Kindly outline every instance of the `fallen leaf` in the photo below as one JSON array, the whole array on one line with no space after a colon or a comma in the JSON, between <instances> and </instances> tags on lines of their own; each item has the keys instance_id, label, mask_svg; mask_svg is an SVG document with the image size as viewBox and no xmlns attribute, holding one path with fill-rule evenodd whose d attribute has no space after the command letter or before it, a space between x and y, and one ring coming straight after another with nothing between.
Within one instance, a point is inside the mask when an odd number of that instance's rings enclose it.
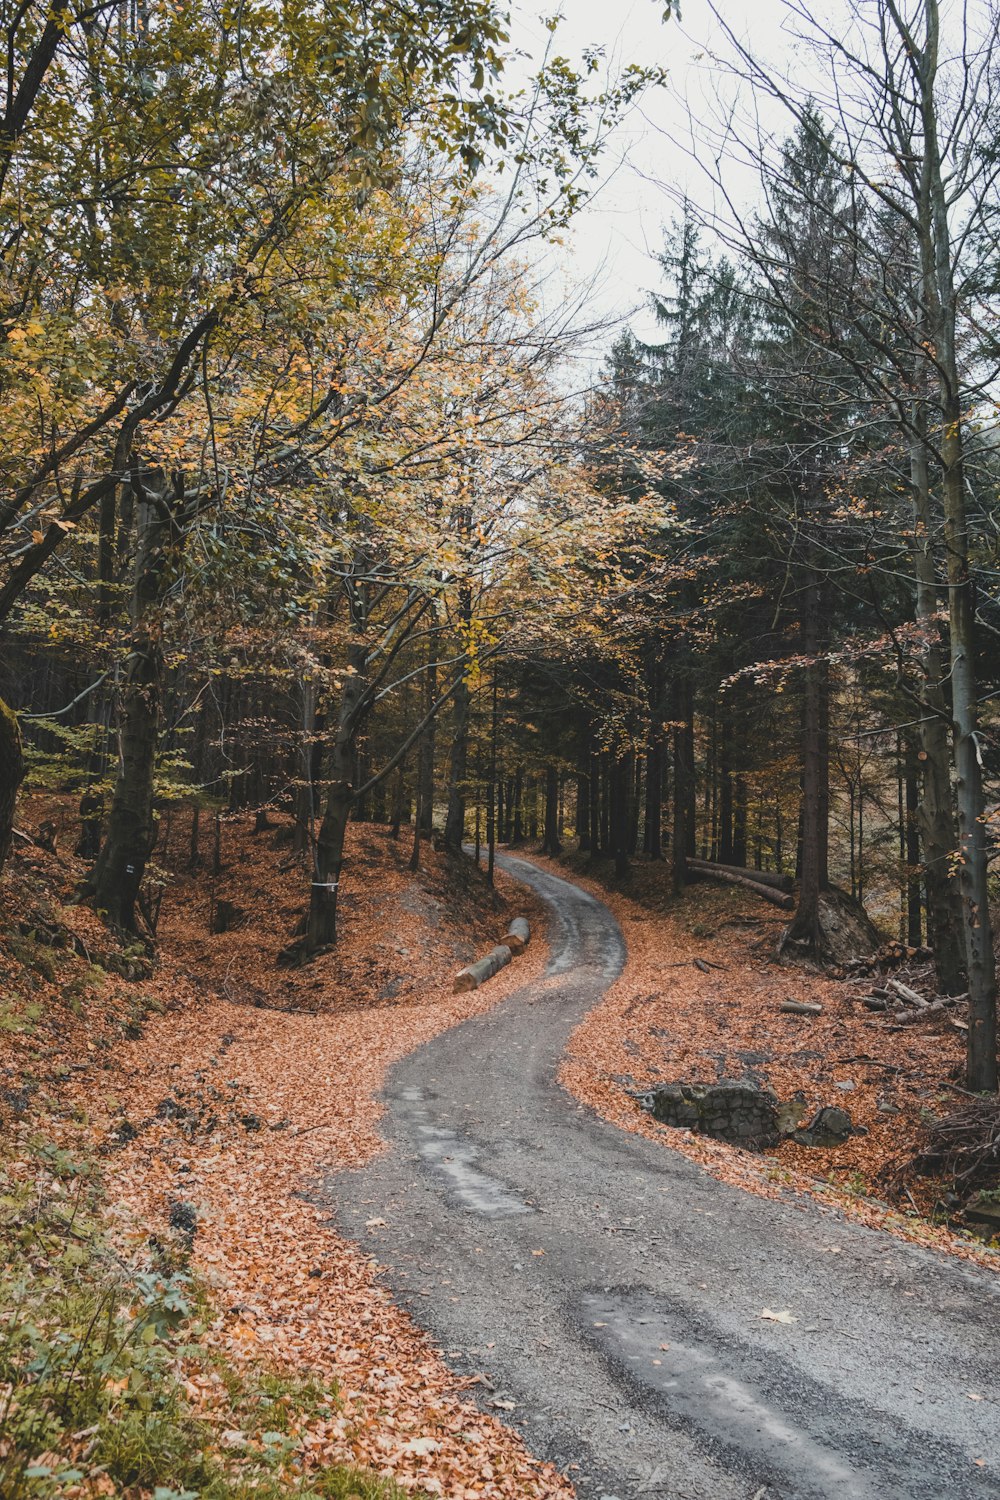
<instances>
[{"instance_id":1,"label":"fallen leaf","mask_svg":"<svg viewBox=\"0 0 1000 1500\"><path fill-rule=\"evenodd\" d=\"M431 1438L414 1438L403 1445L403 1451L420 1456L427 1456L440 1450L440 1443Z\"/></svg>"}]
</instances>

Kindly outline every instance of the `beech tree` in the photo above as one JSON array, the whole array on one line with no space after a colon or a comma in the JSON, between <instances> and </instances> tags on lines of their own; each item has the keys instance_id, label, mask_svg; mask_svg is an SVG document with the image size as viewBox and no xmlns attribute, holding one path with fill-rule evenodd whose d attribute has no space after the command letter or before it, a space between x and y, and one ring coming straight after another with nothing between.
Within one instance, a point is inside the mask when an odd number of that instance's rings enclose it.
<instances>
[{"instance_id":1,"label":"beech tree","mask_svg":"<svg viewBox=\"0 0 1000 1500\"><path fill-rule=\"evenodd\" d=\"M436 144L475 167L487 139L502 147L506 136L505 110L489 86L499 73L505 34L488 0L458 0L434 7L326 3L318 13L301 6L279 14L267 5L177 7L154 0L138 5L97 3L9 6L7 83L0 129L0 221L2 227L5 453L2 470L0 625L75 525L98 508L102 526L101 568L110 570L116 516L150 436L196 389L206 347L236 315L272 292L294 233L335 183L363 192L395 167L398 134L417 110ZM16 778L18 762L12 720L3 715L3 770ZM0 806L11 806L13 793L5 787Z\"/></svg>"}]
</instances>

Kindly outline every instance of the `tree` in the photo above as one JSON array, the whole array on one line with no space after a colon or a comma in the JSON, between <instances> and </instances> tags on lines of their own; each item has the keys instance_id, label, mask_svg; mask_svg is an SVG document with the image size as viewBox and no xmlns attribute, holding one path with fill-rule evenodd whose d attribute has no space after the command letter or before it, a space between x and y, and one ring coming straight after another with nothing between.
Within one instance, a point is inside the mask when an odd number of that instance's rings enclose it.
<instances>
[{"instance_id":1,"label":"tree","mask_svg":"<svg viewBox=\"0 0 1000 1500\"><path fill-rule=\"evenodd\" d=\"M298 7L279 13L266 4L183 7L152 0L138 7L97 1L93 4L20 5L9 20L6 109L0 124L0 220L4 285L4 460L2 465L0 623L5 621L32 581L83 518L100 509L102 574L109 570L116 509L130 494L129 474L144 443L195 392L209 343L281 284L289 246L334 184L360 193L397 170L400 133L418 110L436 147L475 167L487 140L502 148L511 112L489 89L500 71L505 32L489 0L450 0L439 6L327 3L320 14ZM475 87L463 86L470 67Z\"/></svg>"},{"instance_id":2,"label":"tree","mask_svg":"<svg viewBox=\"0 0 1000 1500\"><path fill-rule=\"evenodd\" d=\"M860 23L846 36L835 35L796 3L787 7L825 51L830 63L831 102L845 138L834 154L839 166L895 227L894 242L915 249L911 307L897 313L893 338L910 343L911 379L902 392L901 413L940 479L948 632L950 703L958 837L957 859L970 1012L967 1076L970 1089L991 1091L997 1088L995 963L988 900L988 856L980 746L976 606L966 493L970 413L982 388L983 373L963 360L963 320L978 322L973 299L982 279L982 257L997 215L998 159L980 143L990 138L991 87L1000 37L1000 20L992 9L963 6L957 42L943 52L939 0L876 0L873 27ZM749 75L801 119L809 103L735 44ZM931 581L918 510L918 564L925 612ZM911 480L918 507L927 500L919 460ZM938 715L943 705L930 693L927 712Z\"/></svg>"}]
</instances>

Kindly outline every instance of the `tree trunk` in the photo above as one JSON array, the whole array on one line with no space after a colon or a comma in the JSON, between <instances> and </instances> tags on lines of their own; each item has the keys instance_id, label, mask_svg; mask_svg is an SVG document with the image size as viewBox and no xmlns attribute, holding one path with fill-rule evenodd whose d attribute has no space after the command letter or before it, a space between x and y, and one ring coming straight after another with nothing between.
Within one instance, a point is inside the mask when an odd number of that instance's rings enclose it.
<instances>
[{"instance_id":1,"label":"tree trunk","mask_svg":"<svg viewBox=\"0 0 1000 1500\"><path fill-rule=\"evenodd\" d=\"M421 779L418 775L416 790L415 811L413 826L413 836L410 859L408 867L412 874L418 872L420 868L420 855L423 826L422 812L423 790Z\"/></svg>"},{"instance_id":2,"label":"tree trunk","mask_svg":"<svg viewBox=\"0 0 1000 1500\"><path fill-rule=\"evenodd\" d=\"M599 847L600 853L605 856L612 852L611 815L612 789L612 776L609 752L603 751L600 758L601 764L600 834Z\"/></svg>"},{"instance_id":3,"label":"tree trunk","mask_svg":"<svg viewBox=\"0 0 1000 1500\"><path fill-rule=\"evenodd\" d=\"M799 902L794 919L783 939L799 956L820 959L826 947L821 929L820 895L828 888L829 749L828 719L829 677L828 663L821 653L822 601L820 581L814 571L807 582L804 614L803 649L810 660L804 671L801 766L801 841Z\"/></svg>"},{"instance_id":4,"label":"tree trunk","mask_svg":"<svg viewBox=\"0 0 1000 1500\"><path fill-rule=\"evenodd\" d=\"M559 774L555 765L548 765L545 772L545 803L544 834L542 853L555 856L562 853L559 824Z\"/></svg>"},{"instance_id":5,"label":"tree trunk","mask_svg":"<svg viewBox=\"0 0 1000 1500\"><path fill-rule=\"evenodd\" d=\"M590 779L584 763L577 772L576 785L577 789L575 825L579 852L584 853L590 851L591 845L590 820Z\"/></svg>"},{"instance_id":6,"label":"tree trunk","mask_svg":"<svg viewBox=\"0 0 1000 1500\"><path fill-rule=\"evenodd\" d=\"M97 788L92 786L85 789L80 799L79 812L81 827L80 836L76 849L77 856L91 863L96 860L100 852L102 827L105 805L104 794Z\"/></svg>"},{"instance_id":7,"label":"tree trunk","mask_svg":"<svg viewBox=\"0 0 1000 1500\"><path fill-rule=\"evenodd\" d=\"M731 767L732 745L732 734L731 715L728 707L724 701L721 707L721 723L719 727L719 783L717 860L721 863L743 863L734 857L733 803L733 780Z\"/></svg>"},{"instance_id":8,"label":"tree trunk","mask_svg":"<svg viewBox=\"0 0 1000 1500\"><path fill-rule=\"evenodd\" d=\"M304 715L304 730L301 749L301 780L296 789L295 806L295 826L293 849L299 855L311 848L317 816L317 789L321 783L326 716L320 704L315 684L307 683L305 690Z\"/></svg>"},{"instance_id":9,"label":"tree trunk","mask_svg":"<svg viewBox=\"0 0 1000 1500\"><path fill-rule=\"evenodd\" d=\"M918 773L911 751L907 749L904 780L905 790L905 826L904 851L906 870L906 940L910 946L920 947L922 941L922 925L920 863L921 853L918 820L920 797Z\"/></svg>"},{"instance_id":10,"label":"tree trunk","mask_svg":"<svg viewBox=\"0 0 1000 1500\"><path fill-rule=\"evenodd\" d=\"M436 718L431 718L421 739L418 756L420 791L420 801L419 817L422 835L426 838L432 838L435 794L436 724ZM433 637L428 646L428 662L424 680L423 704L425 712L429 711L437 696L438 670L434 655Z\"/></svg>"},{"instance_id":11,"label":"tree trunk","mask_svg":"<svg viewBox=\"0 0 1000 1500\"><path fill-rule=\"evenodd\" d=\"M945 533L948 562L953 727L959 843L959 879L962 902L969 1000L967 1084L975 1092L995 1092L998 1084L995 963L989 905L988 856L983 779L978 740L978 695L975 668L975 609L969 569L961 443L961 410L957 402L945 415L946 431L941 443L944 468Z\"/></svg>"},{"instance_id":12,"label":"tree trunk","mask_svg":"<svg viewBox=\"0 0 1000 1500\"><path fill-rule=\"evenodd\" d=\"M627 758L626 777L627 799L627 851L630 858L634 857L638 849L640 829L640 813L643 805L642 758L631 751Z\"/></svg>"},{"instance_id":13,"label":"tree trunk","mask_svg":"<svg viewBox=\"0 0 1000 1500\"><path fill-rule=\"evenodd\" d=\"M405 809L405 762L401 761L396 772L392 801L392 806L390 828L390 837L398 840Z\"/></svg>"},{"instance_id":14,"label":"tree trunk","mask_svg":"<svg viewBox=\"0 0 1000 1500\"><path fill-rule=\"evenodd\" d=\"M922 180L926 194L921 239L924 299L929 305L942 426L939 440L947 563L952 714L959 843L959 872L969 998L966 1082L973 1092L995 1092L998 1084L995 962L989 902L985 801L978 735L978 696L975 662L975 600L970 570L964 470L964 417L956 334L956 300L948 193L938 134L937 77L940 20L938 0L925 0L926 43L920 70L924 157Z\"/></svg>"},{"instance_id":15,"label":"tree trunk","mask_svg":"<svg viewBox=\"0 0 1000 1500\"><path fill-rule=\"evenodd\" d=\"M620 878L627 877L629 870L629 812L631 777L630 756L620 755L613 759L610 775L610 822L611 850L615 863L615 874Z\"/></svg>"},{"instance_id":16,"label":"tree trunk","mask_svg":"<svg viewBox=\"0 0 1000 1500\"><path fill-rule=\"evenodd\" d=\"M732 839L733 863L742 867L747 866L747 786L746 777L741 774L735 777L735 795L733 801L733 834Z\"/></svg>"},{"instance_id":17,"label":"tree trunk","mask_svg":"<svg viewBox=\"0 0 1000 1500\"><path fill-rule=\"evenodd\" d=\"M685 665L675 684L674 700L673 757L674 780L673 787L673 880L676 891L683 889L687 879L687 858L696 856L694 805L695 785L693 755L693 725L692 690L689 673Z\"/></svg>"},{"instance_id":18,"label":"tree trunk","mask_svg":"<svg viewBox=\"0 0 1000 1500\"><path fill-rule=\"evenodd\" d=\"M951 777L950 712L946 697L938 618L938 583L933 552L934 519L931 500L925 411L919 403L913 415L914 435L910 456L914 533L912 550L916 584L915 605L916 620L926 633L927 643L922 652L923 687L918 729L922 784L917 821L923 856L927 903L928 941L933 950L937 984L941 994L956 995L966 990L966 959L963 939L961 893L953 868L958 844Z\"/></svg>"},{"instance_id":19,"label":"tree trunk","mask_svg":"<svg viewBox=\"0 0 1000 1500\"><path fill-rule=\"evenodd\" d=\"M367 695L368 651L359 641L348 647L348 668L342 686L335 733L329 759L329 782L323 818L316 842L304 952L305 956L311 956L336 943L338 895L347 827L355 797L352 779L355 762L355 740L360 727ZM358 627L363 629L364 621L358 620Z\"/></svg>"},{"instance_id":20,"label":"tree trunk","mask_svg":"<svg viewBox=\"0 0 1000 1500\"><path fill-rule=\"evenodd\" d=\"M487 836L488 846L487 877L489 885L493 887L495 874L498 749L498 683L496 663L494 663L492 678L491 703L489 790L489 798L487 808Z\"/></svg>"},{"instance_id":21,"label":"tree trunk","mask_svg":"<svg viewBox=\"0 0 1000 1500\"><path fill-rule=\"evenodd\" d=\"M153 805L155 761L158 746L164 683L164 660L161 642L159 608L182 538L179 516L184 503L183 489L176 484L171 502L165 477L159 470L148 482L158 492L154 495L140 487L138 511L138 548L132 606L132 630L129 653L124 666L119 715L120 759L105 839L92 874L81 890L110 925L125 933L136 933L136 907L146 865L157 840Z\"/></svg>"},{"instance_id":22,"label":"tree trunk","mask_svg":"<svg viewBox=\"0 0 1000 1500\"><path fill-rule=\"evenodd\" d=\"M651 859L658 860L662 858L662 810L663 754L662 744L658 735L651 732L647 749L646 794L644 840L644 851Z\"/></svg>"},{"instance_id":23,"label":"tree trunk","mask_svg":"<svg viewBox=\"0 0 1000 1500\"><path fill-rule=\"evenodd\" d=\"M16 714L0 699L0 874L9 855L12 839L17 793L24 775L24 761L20 731Z\"/></svg>"},{"instance_id":24,"label":"tree trunk","mask_svg":"<svg viewBox=\"0 0 1000 1500\"><path fill-rule=\"evenodd\" d=\"M511 844L516 846L524 843L523 797L524 793L524 775L522 766L517 766L513 780L512 817Z\"/></svg>"},{"instance_id":25,"label":"tree trunk","mask_svg":"<svg viewBox=\"0 0 1000 1500\"><path fill-rule=\"evenodd\" d=\"M454 715L455 729L450 758L448 804L444 838L445 848L454 853L461 851L465 833L466 807L466 786L468 767L470 694L467 682L463 679L454 696Z\"/></svg>"},{"instance_id":26,"label":"tree trunk","mask_svg":"<svg viewBox=\"0 0 1000 1500\"><path fill-rule=\"evenodd\" d=\"M589 821L590 825L589 848L591 858L595 858L601 853L601 766L600 755L592 750L590 755L589 794Z\"/></svg>"}]
</instances>

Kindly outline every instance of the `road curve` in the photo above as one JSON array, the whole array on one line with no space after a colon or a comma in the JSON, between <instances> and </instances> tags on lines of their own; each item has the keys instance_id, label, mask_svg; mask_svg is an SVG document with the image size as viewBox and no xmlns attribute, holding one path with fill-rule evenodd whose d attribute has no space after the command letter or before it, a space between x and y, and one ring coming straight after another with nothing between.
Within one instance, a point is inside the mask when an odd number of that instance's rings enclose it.
<instances>
[{"instance_id":1,"label":"road curve","mask_svg":"<svg viewBox=\"0 0 1000 1500\"><path fill-rule=\"evenodd\" d=\"M805 1198L766 1201L716 1181L680 1154L602 1122L560 1089L555 1077L568 1036L625 964L624 942L611 912L583 890L522 860L504 857L503 867L537 891L552 907L550 985L533 985L409 1055L391 1074L385 1096L390 1150L359 1172L332 1175L326 1187L339 1229L377 1256L397 1297L429 1331L457 1373L485 1376L476 1393L522 1431L534 1452L570 1469L580 1497L613 1500L979 1500L1000 1495L1000 1282L994 1275L866 1229ZM762 1310L791 1311L795 1323L763 1321Z\"/></svg>"}]
</instances>

